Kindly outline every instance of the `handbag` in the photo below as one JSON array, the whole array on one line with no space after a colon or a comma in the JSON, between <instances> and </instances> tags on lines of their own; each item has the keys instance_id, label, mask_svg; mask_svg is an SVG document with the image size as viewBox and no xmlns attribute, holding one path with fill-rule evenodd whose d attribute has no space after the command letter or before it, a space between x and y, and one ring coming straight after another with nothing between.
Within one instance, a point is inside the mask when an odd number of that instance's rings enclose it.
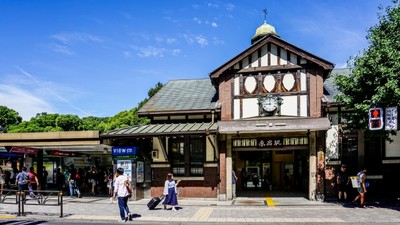
<instances>
[{"instance_id":1,"label":"handbag","mask_svg":"<svg viewBox=\"0 0 400 225\"><path fill-rule=\"evenodd\" d=\"M126 179L125 184L125 186L128 192L128 198L131 198L132 196L133 189L131 184L128 179L127 181Z\"/></svg>"}]
</instances>

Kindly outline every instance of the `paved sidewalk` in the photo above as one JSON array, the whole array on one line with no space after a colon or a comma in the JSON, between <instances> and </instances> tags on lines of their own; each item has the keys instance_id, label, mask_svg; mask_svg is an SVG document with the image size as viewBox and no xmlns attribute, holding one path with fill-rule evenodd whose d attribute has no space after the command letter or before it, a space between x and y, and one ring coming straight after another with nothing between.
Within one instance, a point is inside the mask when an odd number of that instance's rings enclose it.
<instances>
[{"instance_id":1,"label":"paved sidewalk","mask_svg":"<svg viewBox=\"0 0 400 225\"><path fill-rule=\"evenodd\" d=\"M161 204L154 210L148 210L146 205L149 199L144 199L137 201L130 201L129 206L135 217L133 221L141 221L198 222L208 222L257 223L274 223L278 222L299 223L321 223L326 222L337 223L356 222L381 223L385 222L400 223L400 208L379 207L373 206L366 208L358 208L351 204L340 204L310 201L304 198L298 197L277 197L255 198L239 198L232 201L218 201L207 199L197 199L179 200L180 206L179 210L175 212L171 210L163 210ZM18 207L14 204L4 204L0 203L0 219L25 219L45 220L49 221L60 220L115 221L119 220L119 213L117 204L108 198L98 197L86 197L82 198L65 198L64 211L64 217L60 218L60 206L40 205L33 200L28 200L25 208L26 216L17 217Z\"/></svg>"}]
</instances>

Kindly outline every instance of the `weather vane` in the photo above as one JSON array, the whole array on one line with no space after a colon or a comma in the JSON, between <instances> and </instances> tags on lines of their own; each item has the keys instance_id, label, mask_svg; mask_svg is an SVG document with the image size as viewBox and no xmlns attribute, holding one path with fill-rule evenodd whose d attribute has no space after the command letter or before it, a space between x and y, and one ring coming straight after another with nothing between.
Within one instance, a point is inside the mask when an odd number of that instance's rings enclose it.
<instances>
[{"instance_id":1,"label":"weather vane","mask_svg":"<svg viewBox=\"0 0 400 225\"><path fill-rule=\"evenodd\" d=\"M263 9L264 21L266 21L267 13L268 15L267 9Z\"/></svg>"}]
</instances>

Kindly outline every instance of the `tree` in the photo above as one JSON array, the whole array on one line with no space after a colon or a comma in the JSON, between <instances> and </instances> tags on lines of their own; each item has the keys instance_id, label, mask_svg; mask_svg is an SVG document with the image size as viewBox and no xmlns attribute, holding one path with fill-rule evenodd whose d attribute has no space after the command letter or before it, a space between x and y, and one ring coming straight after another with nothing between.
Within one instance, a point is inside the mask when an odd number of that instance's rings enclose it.
<instances>
[{"instance_id":1,"label":"tree","mask_svg":"<svg viewBox=\"0 0 400 225\"><path fill-rule=\"evenodd\" d=\"M19 114L19 113L14 110L9 108L5 106L0 106L0 126L2 127L0 132L6 132L8 128L8 126L18 124L22 122L22 118Z\"/></svg>"},{"instance_id":2,"label":"tree","mask_svg":"<svg viewBox=\"0 0 400 225\"><path fill-rule=\"evenodd\" d=\"M148 98L145 98L143 101L139 102L137 109L139 109L153 96L164 86L161 82L158 82L155 86L155 87L150 89L148 92Z\"/></svg>"},{"instance_id":3,"label":"tree","mask_svg":"<svg viewBox=\"0 0 400 225\"><path fill-rule=\"evenodd\" d=\"M81 127L82 123L81 119L76 115L66 114L68 115L59 115L56 120L56 127L58 127L62 129L64 131L79 131Z\"/></svg>"},{"instance_id":4,"label":"tree","mask_svg":"<svg viewBox=\"0 0 400 225\"><path fill-rule=\"evenodd\" d=\"M105 122L105 123L107 122L109 118L107 117L99 117L89 116L87 117L83 117L82 119L82 123L80 131L81 130L95 130L104 131L102 127L99 125L101 124Z\"/></svg>"},{"instance_id":5,"label":"tree","mask_svg":"<svg viewBox=\"0 0 400 225\"><path fill-rule=\"evenodd\" d=\"M36 116L31 118L29 122L25 121L21 123L22 119L15 110L11 110L4 106L0 106L0 126L3 119L8 126L7 132L13 133L30 132L45 132L68 131L93 130L104 131L122 128L140 124L144 124L149 123L149 119L145 118L139 118L136 111L147 102L148 98L146 98L138 104L138 107L123 111L111 117L103 117L103 118L91 116L80 119L77 115L50 114L45 112L37 113ZM149 98L153 96L164 86L159 81L155 86L148 91Z\"/></svg>"},{"instance_id":6,"label":"tree","mask_svg":"<svg viewBox=\"0 0 400 225\"><path fill-rule=\"evenodd\" d=\"M378 15L379 23L368 30L367 38L370 44L368 48L349 61L349 66L352 68L349 76L341 75L334 77L338 90L342 93L336 96L336 100L353 111L343 115L348 122L348 128L352 130L359 129L366 129L368 122L368 110L374 106L387 107L394 106L398 106L400 99L400 9L399 0L394 0L393 5L386 8L384 12L382 6Z\"/></svg>"}]
</instances>

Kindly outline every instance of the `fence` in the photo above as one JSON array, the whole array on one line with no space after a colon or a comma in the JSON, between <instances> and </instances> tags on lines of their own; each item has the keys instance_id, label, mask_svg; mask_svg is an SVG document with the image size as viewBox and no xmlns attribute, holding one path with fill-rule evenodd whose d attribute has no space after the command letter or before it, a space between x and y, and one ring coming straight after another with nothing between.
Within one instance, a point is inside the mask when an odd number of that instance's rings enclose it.
<instances>
[{"instance_id":1,"label":"fence","mask_svg":"<svg viewBox=\"0 0 400 225\"><path fill-rule=\"evenodd\" d=\"M60 206L60 218L64 217L63 216L63 191L47 190L37 190L33 191L25 190L3 189L0 198L0 204L18 204L18 209L17 216L26 216L25 209L25 205L53 206Z\"/></svg>"}]
</instances>

